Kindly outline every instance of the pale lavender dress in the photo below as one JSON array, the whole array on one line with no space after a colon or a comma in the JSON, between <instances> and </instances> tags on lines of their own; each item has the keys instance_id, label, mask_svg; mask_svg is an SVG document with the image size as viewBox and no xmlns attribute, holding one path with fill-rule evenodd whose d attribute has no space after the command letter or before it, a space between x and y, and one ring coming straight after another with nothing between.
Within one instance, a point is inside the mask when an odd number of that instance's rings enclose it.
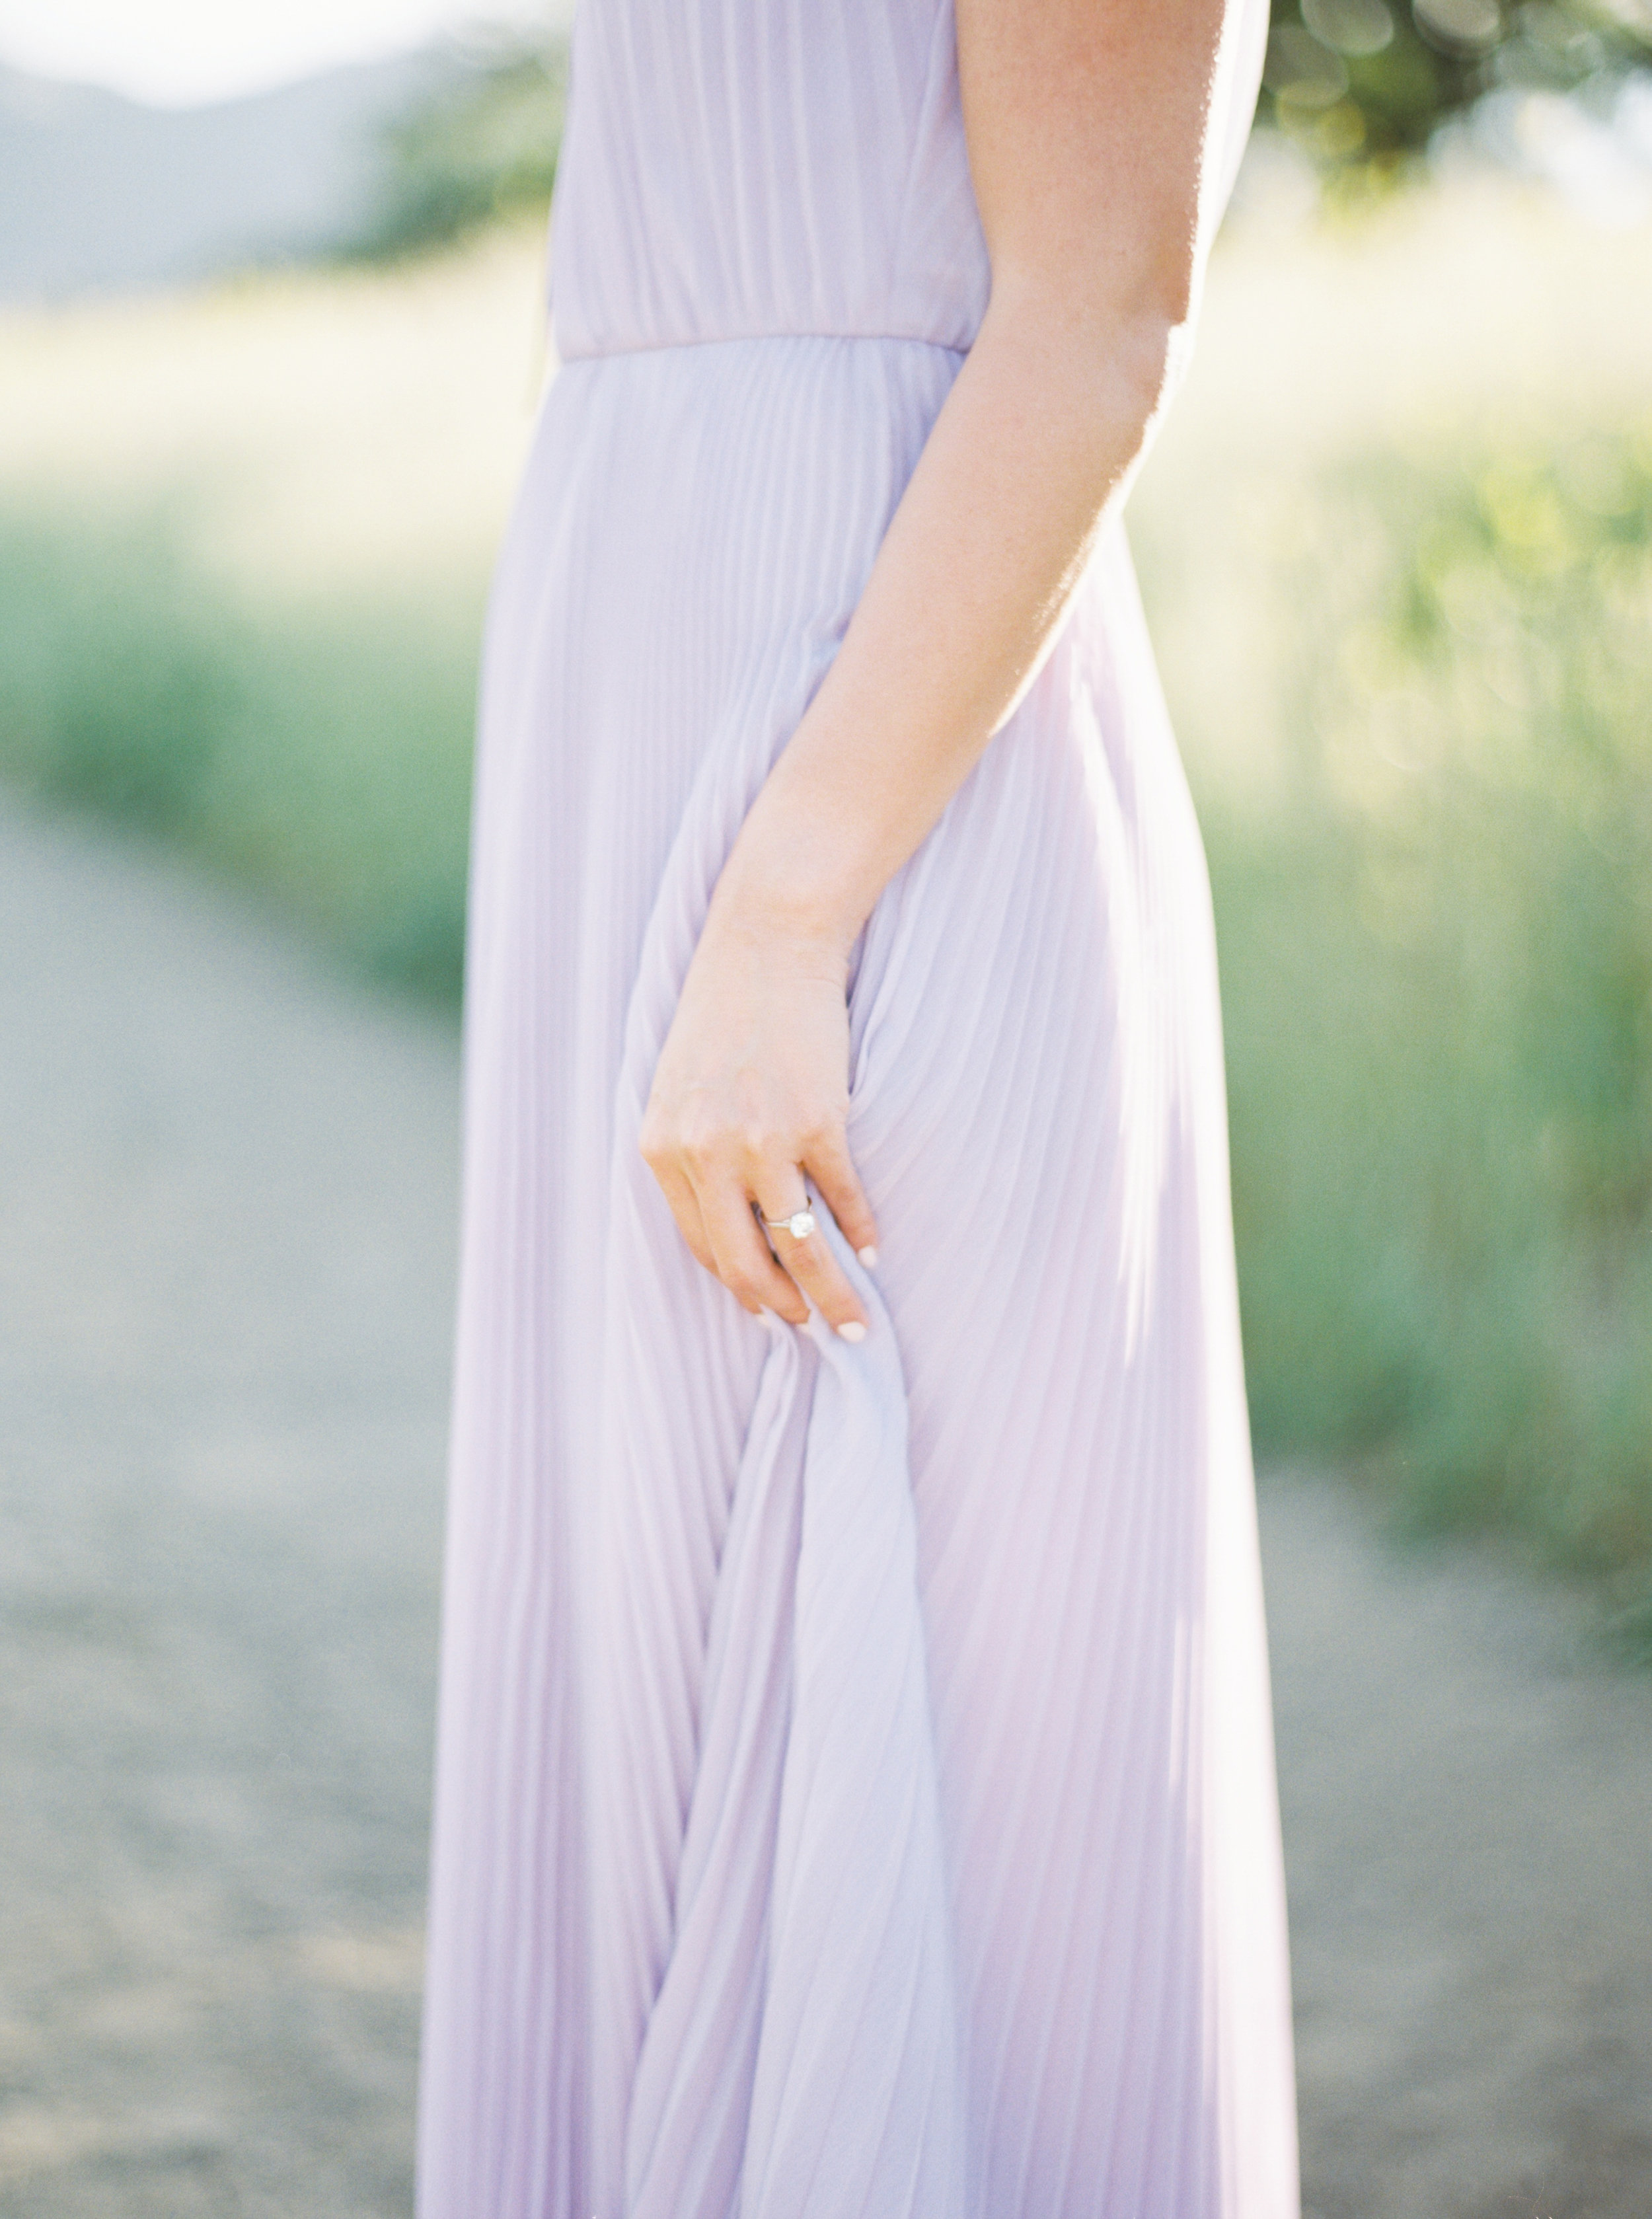
<instances>
[{"instance_id":1,"label":"pale lavender dress","mask_svg":"<svg viewBox=\"0 0 1652 2219\"><path fill-rule=\"evenodd\" d=\"M499 569L487 635L474 830L463 1253L420 2141L421 2219L1293 2219L1298 2205L1286 1931L1263 1610L1234 1288L1216 975L1204 861L1120 531L1109 533L1036 686L873 912L852 964L851 1143L882 1230L875 1274L844 1254L874 1324L863 1346L751 1318L694 1263L636 1148L639 1116L715 880L746 811L832 660L890 517L984 311L989 271L965 154L950 0L581 0L553 238L554 377ZM1214 224L1255 94L1264 5L1239 23L1216 89L1230 154L1205 213Z\"/></svg>"}]
</instances>

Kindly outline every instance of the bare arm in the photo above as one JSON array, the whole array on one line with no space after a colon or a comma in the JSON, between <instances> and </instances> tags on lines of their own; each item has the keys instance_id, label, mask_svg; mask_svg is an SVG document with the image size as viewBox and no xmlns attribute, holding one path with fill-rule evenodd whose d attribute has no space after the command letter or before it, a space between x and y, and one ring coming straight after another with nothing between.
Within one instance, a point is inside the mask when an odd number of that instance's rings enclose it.
<instances>
[{"instance_id":1,"label":"bare arm","mask_svg":"<svg viewBox=\"0 0 1652 2219\"><path fill-rule=\"evenodd\" d=\"M1036 674L1111 503L1121 494L1169 385L1190 313L1213 77L1226 22L1220 0L956 0L960 73L971 167L991 264L991 296L978 336L929 435L829 674L755 803L723 872L655 1082L642 1143L693 1252L747 1303L804 1321L800 1285L838 1328L864 1324L864 1313L823 1241L774 1238L792 1277L778 1269L755 1227L750 1200L771 1220L797 1207L806 1169L858 1250L875 1243L873 1221L844 1147L848 1054L843 989L848 951L884 886L919 843Z\"/></svg>"}]
</instances>

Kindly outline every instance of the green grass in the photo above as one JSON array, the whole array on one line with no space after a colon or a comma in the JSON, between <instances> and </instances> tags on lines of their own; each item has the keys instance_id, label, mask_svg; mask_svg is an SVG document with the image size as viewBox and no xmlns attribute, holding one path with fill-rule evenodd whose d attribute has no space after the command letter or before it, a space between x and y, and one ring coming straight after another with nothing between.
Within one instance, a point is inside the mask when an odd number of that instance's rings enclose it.
<instances>
[{"instance_id":1,"label":"green grass","mask_svg":"<svg viewBox=\"0 0 1652 2219\"><path fill-rule=\"evenodd\" d=\"M482 581L432 595L283 597L250 606L221 575L196 561L188 514L165 511L122 521L12 517L0 522L0 774L16 788L181 839L234 877L268 891L374 977L456 1001L462 970L471 722Z\"/></svg>"},{"instance_id":2,"label":"green grass","mask_svg":"<svg viewBox=\"0 0 1652 2219\"><path fill-rule=\"evenodd\" d=\"M1536 448L1407 467L1388 454L1345 460L1320 481L1283 586L1302 612L1277 685L1279 766L1267 792L1246 806L1220 788L1204 806L1223 961L1239 1248L1249 1373L1258 1440L1264 1451L1364 1460L1412 1525L1512 1527L1565 1563L1634 1578L1652 1564L1652 420Z\"/></svg>"},{"instance_id":3,"label":"green grass","mask_svg":"<svg viewBox=\"0 0 1652 2219\"><path fill-rule=\"evenodd\" d=\"M1401 211L1369 234L1238 249L1216 273L1202 360L1131 511L1145 589L1208 840L1220 940L1247 1373L1260 1452L1321 1459L1366 1477L1413 1528L1493 1527L1609 1582L1625 1651L1652 1656L1652 285L1620 283L1618 264L1652 269L1652 244L1592 243L1530 213L1463 199ZM0 382L0 777L53 800L143 824L268 890L373 975L453 1002L460 977L472 703L485 571L525 427L535 240L403 277L298 284L28 327Z\"/></svg>"}]
</instances>

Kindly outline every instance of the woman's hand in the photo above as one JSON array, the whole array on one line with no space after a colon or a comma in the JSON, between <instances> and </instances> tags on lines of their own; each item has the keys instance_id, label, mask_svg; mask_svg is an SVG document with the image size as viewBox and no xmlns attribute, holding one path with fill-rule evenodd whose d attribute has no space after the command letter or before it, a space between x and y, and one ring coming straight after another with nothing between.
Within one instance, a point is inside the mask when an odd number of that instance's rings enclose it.
<instances>
[{"instance_id":1,"label":"woman's hand","mask_svg":"<svg viewBox=\"0 0 1652 2219\"><path fill-rule=\"evenodd\" d=\"M820 1231L798 1240L780 1224L765 1233L757 1220L781 1221L808 1206L805 1173L864 1263L875 1263L876 1225L847 1150L848 1038L845 956L836 942L720 914L714 902L656 1070L639 1142L694 1256L755 1315L766 1307L796 1326L808 1321L804 1294L846 1339L862 1339L867 1316Z\"/></svg>"}]
</instances>

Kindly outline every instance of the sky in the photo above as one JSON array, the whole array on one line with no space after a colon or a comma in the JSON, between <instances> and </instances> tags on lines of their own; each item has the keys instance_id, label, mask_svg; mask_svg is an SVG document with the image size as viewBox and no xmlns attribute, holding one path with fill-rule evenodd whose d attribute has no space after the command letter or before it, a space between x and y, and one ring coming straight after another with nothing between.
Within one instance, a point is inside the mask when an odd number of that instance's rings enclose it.
<instances>
[{"instance_id":1,"label":"sky","mask_svg":"<svg viewBox=\"0 0 1652 2219\"><path fill-rule=\"evenodd\" d=\"M345 62L379 59L419 47L440 34L500 23L525 27L568 18L572 0L0 0L0 64L34 73L104 85L139 99L170 105L187 105L264 90Z\"/></svg>"}]
</instances>

